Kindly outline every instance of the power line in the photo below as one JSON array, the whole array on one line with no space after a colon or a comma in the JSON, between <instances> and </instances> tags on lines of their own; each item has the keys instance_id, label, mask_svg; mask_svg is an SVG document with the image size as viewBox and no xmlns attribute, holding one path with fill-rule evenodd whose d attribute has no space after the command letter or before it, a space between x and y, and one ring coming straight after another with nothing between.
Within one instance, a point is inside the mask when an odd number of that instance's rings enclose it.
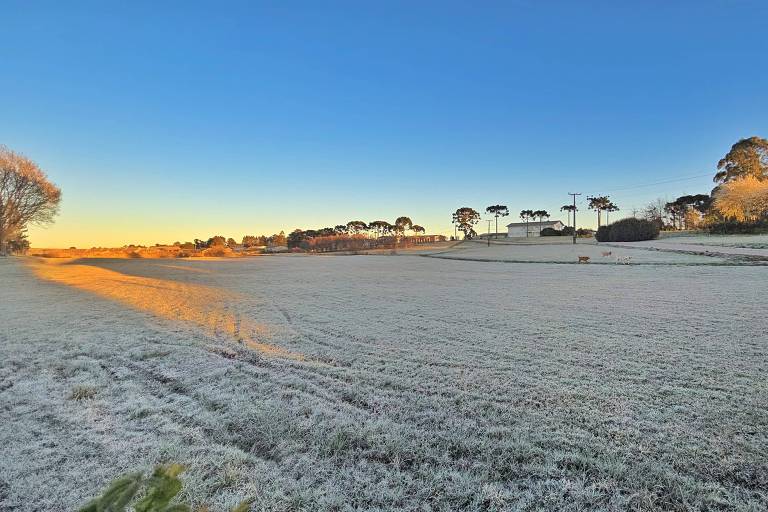
<instances>
[{"instance_id":1,"label":"power line","mask_svg":"<svg viewBox=\"0 0 768 512\"><path fill-rule=\"evenodd\" d=\"M691 176L671 179L663 180L642 184L624 187L613 188L608 191L612 193L614 192L628 190L632 190L645 187L677 182L684 181L706 177L711 176L711 174L703 174L701 175Z\"/></svg>"}]
</instances>

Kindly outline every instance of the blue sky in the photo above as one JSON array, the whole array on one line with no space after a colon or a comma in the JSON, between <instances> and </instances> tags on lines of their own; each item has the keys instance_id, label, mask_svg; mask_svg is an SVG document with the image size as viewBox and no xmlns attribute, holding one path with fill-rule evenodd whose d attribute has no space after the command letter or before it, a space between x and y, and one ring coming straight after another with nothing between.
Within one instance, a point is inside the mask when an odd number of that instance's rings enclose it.
<instances>
[{"instance_id":1,"label":"blue sky","mask_svg":"<svg viewBox=\"0 0 768 512\"><path fill-rule=\"evenodd\" d=\"M52 227L31 230L33 246L81 246L182 241L218 233L233 237L319 227L355 219L368 221L408 215L432 232L451 233L450 212L461 206L508 205L514 213L527 208L556 212L574 190L586 194L610 194L625 214L655 198L710 191L716 163L739 138L768 134L767 2L753 1L669 2L543 2L91 2L4 2L0 52L4 78L0 83L0 142L35 159L64 191L61 215ZM595 225L592 213L581 212L584 226Z\"/></svg>"}]
</instances>

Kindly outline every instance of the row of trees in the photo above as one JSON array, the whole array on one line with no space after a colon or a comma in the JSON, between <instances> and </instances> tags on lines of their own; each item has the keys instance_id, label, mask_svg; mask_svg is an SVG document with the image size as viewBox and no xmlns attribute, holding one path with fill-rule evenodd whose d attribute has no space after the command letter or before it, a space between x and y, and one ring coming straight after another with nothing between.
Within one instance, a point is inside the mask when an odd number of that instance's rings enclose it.
<instances>
[{"instance_id":1,"label":"row of trees","mask_svg":"<svg viewBox=\"0 0 768 512\"><path fill-rule=\"evenodd\" d=\"M551 217L549 213L545 210L529 210L522 210L520 213L520 219L526 223L526 236L530 235L529 234L528 225L531 220L535 221L538 217L539 221L539 234L541 234L543 219Z\"/></svg>"},{"instance_id":2,"label":"row of trees","mask_svg":"<svg viewBox=\"0 0 768 512\"><path fill-rule=\"evenodd\" d=\"M474 227L479 221L481 216L479 212L470 207L461 207L452 214L452 223L456 225L458 231L464 233L465 238L471 239L477 235ZM526 234L528 231L528 223L539 218L539 230L541 233L541 225L545 218L550 218L550 214L545 210L522 210L520 213L520 219L526 223ZM498 218L509 216L509 208L505 205L492 205L485 208L485 213L492 215L495 219L495 229L494 236L498 237Z\"/></svg>"},{"instance_id":3,"label":"row of trees","mask_svg":"<svg viewBox=\"0 0 768 512\"><path fill-rule=\"evenodd\" d=\"M480 213L470 207L461 207L452 214L452 223L456 225L458 230L464 233L465 238L472 238L477 235L474 226L480 221ZM607 196L588 197L590 209L596 210L598 215L598 225L600 225L602 212L608 213L620 210ZM552 217L546 210L536 210L526 209L519 213L520 219L526 223L526 236L529 232L528 224L538 219L539 227L539 232L541 235L543 220ZM498 236L498 218L509 216L509 208L505 205L490 205L484 211L493 216L496 223L495 236ZM568 213L568 225L571 225L571 214L575 215L577 209L575 205L564 205L559 209Z\"/></svg>"},{"instance_id":4,"label":"row of trees","mask_svg":"<svg viewBox=\"0 0 768 512\"><path fill-rule=\"evenodd\" d=\"M418 235L425 233L425 228L413 222L410 217L400 216L392 223L382 220L377 220L367 223L360 220L349 221L345 224L341 224L316 230L306 230L296 229L287 236L287 244L288 248L300 247L307 242L314 239L329 237L340 237L344 238L355 237L373 238L392 237L397 241L409 234Z\"/></svg>"}]
</instances>

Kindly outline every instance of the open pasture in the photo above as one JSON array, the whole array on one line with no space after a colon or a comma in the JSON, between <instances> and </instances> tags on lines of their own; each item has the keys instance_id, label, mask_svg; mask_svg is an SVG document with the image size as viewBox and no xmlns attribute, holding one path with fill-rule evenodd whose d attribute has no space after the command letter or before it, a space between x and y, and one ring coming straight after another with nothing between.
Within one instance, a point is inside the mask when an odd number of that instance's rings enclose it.
<instances>
[{"instance_id":1,"label":"open pasture","mask_svg":"<svg viewBox=\"0 0 768 512\"><path fill-rule=\"evenodd\" d=\"M166 461L185 464L183 500L220 512L249 497L255 510L764 510L768 505L768 362L766 268L757 266L601 265L526 264L447 260L413 255L377 256L286 256L224 261L112 260L52 261L12 258L0 262L0 511L71 510L120 474Z\"/></svg>"}]
</instances>

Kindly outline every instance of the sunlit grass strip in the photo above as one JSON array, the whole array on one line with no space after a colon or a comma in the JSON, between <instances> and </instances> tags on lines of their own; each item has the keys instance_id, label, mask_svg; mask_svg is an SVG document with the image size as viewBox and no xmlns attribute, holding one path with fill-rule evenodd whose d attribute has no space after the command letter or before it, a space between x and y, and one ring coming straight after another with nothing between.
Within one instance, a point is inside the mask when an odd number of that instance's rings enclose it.
<instances>
[{"instance_id":1,"label":"sunlit grass strip","mask_svg":"<svg viewBox=\"0 0 768 512\"><path fill-rule=\"evenodd\" d=\"M271 356L299 360L304 360L304 355L283 349L265 341L273 336L273 330L265 324L256 322L233 311L241 299L236 294L213 287L160 279L128 275L95 266L79 264L71 260L39 260L31 259L30 264L37 276L43 279L74 287L155 315L164 318L196 325L213 335L224 335L250 348Z\"/></svg>"}]
</instances>

